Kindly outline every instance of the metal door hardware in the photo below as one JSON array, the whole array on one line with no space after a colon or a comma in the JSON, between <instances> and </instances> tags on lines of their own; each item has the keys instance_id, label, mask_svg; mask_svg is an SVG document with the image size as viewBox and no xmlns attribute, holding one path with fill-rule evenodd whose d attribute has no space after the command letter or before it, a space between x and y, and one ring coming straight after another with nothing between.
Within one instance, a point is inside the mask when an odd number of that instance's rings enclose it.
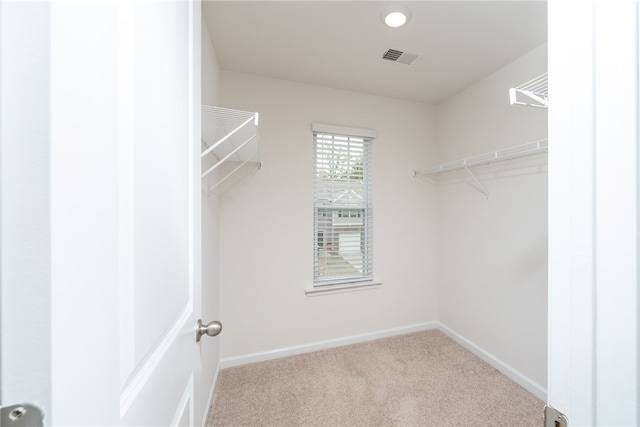
<instances>
[{"instance_id":1,"label":"metal door hardware","mask_svg":"<svg viewBox=\"0 0 640 427\"><path fill-rule=\"evenodd\" d=\"M205 334L209 336L217 336L221 332L222 328L222 324L218 321L213 321L207 324L208 325L203 325L201 319L198 319L196 327L196 342L199 342L201 337Z\"/></svg>"},{"instance_id":2,"label":"metal door hardware","mask_svg":"<svg viewBox=\"0 0 640 427\"><path fill-rule=\"evenodd\" d=\"M43 427L43 413L37 406L25 403L23 404L12 405L0 407L0 427Z\"/></svg>"},{"instance_id":3,"label":"metal door hardware","mask_svg":"<svg viewBox=\"0 0 640 427\"><path fill-rule=\"evenodd\" d=\"M568 420L566 416L554 408L549 406L545 406L544 413L544 427L568 427Z\"/></svg>"}]
</instances>

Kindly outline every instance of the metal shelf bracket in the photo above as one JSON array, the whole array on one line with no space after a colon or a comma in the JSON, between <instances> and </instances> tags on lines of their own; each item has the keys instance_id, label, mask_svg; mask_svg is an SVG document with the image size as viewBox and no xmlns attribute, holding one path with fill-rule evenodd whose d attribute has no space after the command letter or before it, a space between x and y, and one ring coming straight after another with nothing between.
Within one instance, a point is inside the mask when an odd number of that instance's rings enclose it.
<instances>
[{"instance_id":1,"label":"metal shelf bracket","mask_svg":"<svg viewBox=\"0 0 640 427\"><path fill-rule=\"evenodd\" d=\"M511 105L522 105L540 108L548 108L548 74L545 73L523 84L509 90L510 100Z\"/></svg>"},{"instance_id":2,"label":"metal shelf bracket","mask_svg":"<svg viewBox=\"0 0 640 427\"><path fill-rule=\"evenodd\" d=\"M235 110L219 107L202 105L201 109L202 131L202 151L201 155L203 169L207 169L200 175L203 179L211 174L226 162L233 162L235 167L230 171L221 176L215 176L215 181L207 189L210 193L248 163L255 163L258 171L261 167L260 157L258 147L258 113Z\"/></svg>"},{"instance_id":3,"label":"metal shelf bracket","mask_svg":"<svg viewBox=\"0 0 640 427\"><path fill-rule=\"evenodd\" d=\"M474 182L472 186L489 198L489 191L482 185L474 174L470 170L471 167L483 165L487 165L498 162L515 159L527 156L546 153L548 150L548 141L545 139L511 147L463 159L448 162L413 171L413 176L427 181L432 183L434 182L426 177L459 170L464 170Z\"/></svg>"},{"instance_id":4,"label":"metal shelf bracket","mask_svg":"<svg viewBox=\"0 0 640 427\"><path fill-rule=\"evenodd\" d=\"M476 185L473 187L475 188L479 191L484 194L487 199L489 198L489 193L486 189L478 180L472 173L466 165L465 165L464 169L467 173L472 179Z\"/></svg>"}]
</instances>

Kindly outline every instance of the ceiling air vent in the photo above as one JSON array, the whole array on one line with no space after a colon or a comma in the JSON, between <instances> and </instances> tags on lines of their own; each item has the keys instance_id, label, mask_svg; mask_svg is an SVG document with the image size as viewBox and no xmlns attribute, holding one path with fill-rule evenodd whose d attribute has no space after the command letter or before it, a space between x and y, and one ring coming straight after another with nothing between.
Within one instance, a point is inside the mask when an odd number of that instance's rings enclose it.
<instances>
[{"instance_id":1,"label":"ceiling air vent","mask_svg":"<svg viewBox=\"0 0 640 427\"><path fill-rule=\"evenodd\" d=\"M382 59L407 65L409 65L415 61L420 55L416 53L394 49L389 49L383 54Z\"/></svg>"}]
</instances>

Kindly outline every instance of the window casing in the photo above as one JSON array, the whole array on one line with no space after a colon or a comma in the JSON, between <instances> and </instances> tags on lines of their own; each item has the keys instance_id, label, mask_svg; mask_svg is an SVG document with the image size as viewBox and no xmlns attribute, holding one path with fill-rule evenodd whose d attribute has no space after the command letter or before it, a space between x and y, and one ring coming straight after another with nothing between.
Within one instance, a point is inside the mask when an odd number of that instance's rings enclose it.
<instances>
[{"instance_id":1,"label":"window casing","mask_svg":"<svg viewBox=\"0 0 640 427\"><path fill-rule=\"evenodd\" d=\"M372 251L372 182L371 178L372 162L372 136L356 136L318 130L314 131L314 287L373 280Z\"/></svg>"}]
</instances>

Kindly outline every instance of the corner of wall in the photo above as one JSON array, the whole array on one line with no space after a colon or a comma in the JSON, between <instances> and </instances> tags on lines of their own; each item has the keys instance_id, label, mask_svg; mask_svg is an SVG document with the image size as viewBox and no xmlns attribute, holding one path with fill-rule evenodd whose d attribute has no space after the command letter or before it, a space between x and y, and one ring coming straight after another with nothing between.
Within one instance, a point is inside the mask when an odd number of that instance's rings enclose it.
<instances>
[{"instance_id":1,"label":"corner of wall","mask_svg":"<svg viewBox=\"0 0 640 427\"><path fill-rule=\"evenodd\" d=\"M473 188L464 171L441 174L438 192L439 215L438 240L438 321L540 384L546 384L547 360L546 356L547 270L547 189L546 158L536 158L477 167L473 171L491 194L488 199ZM546 45L542 45L437 106L436 129L440 162L457 160L547 138L547 110L509 104L509 89L547 72Z\"/></svg>"},{"instance_id":2,"label":"corner of wall","mask_svg":"<svg viewBox=\"0 0 640 427\"><path fill-rule=\"evenodd\" d=\"M209 105L216 105L220 101L219 97L220 91L220 68L215 51L208 25L205 18L205 14L203 12L202 17L201 41L202 43L202 104Z\"/></svg>"}]
</instances>

